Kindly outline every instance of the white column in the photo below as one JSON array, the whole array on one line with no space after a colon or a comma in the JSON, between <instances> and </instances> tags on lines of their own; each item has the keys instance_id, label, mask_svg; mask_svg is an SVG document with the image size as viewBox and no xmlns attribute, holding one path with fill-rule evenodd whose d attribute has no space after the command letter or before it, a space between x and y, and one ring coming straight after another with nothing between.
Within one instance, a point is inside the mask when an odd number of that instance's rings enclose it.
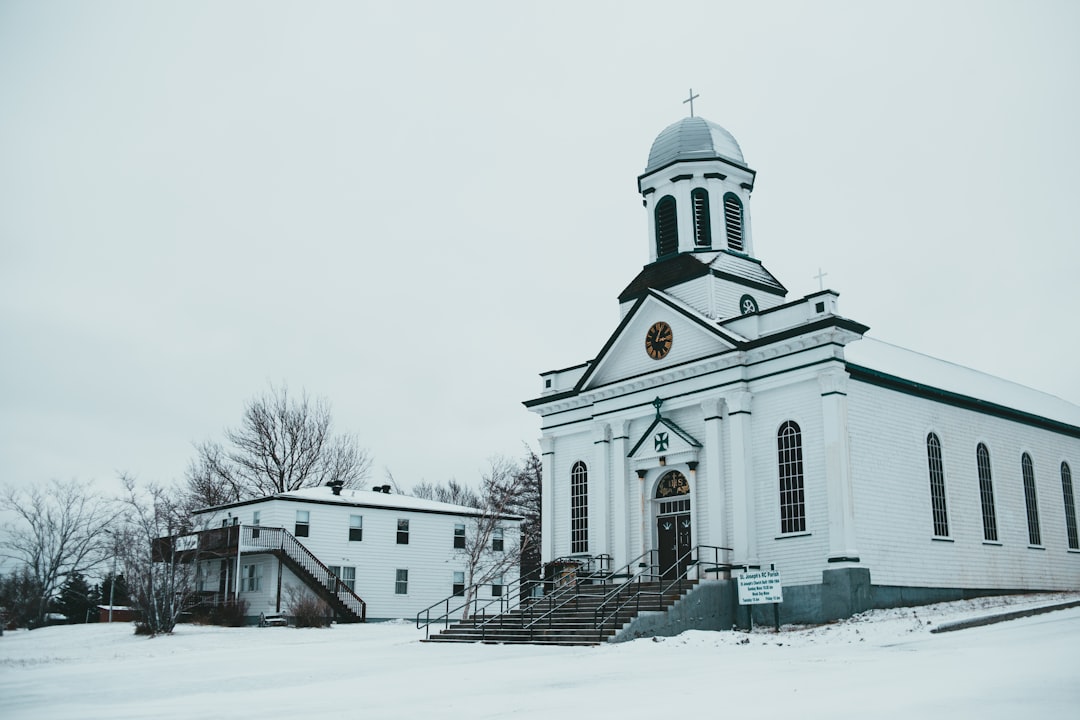
<instances>
[{"instance_id":1,"label":"white column","mask_svg":"<svg viewBox=\"0 0 1080 720\"><path fill-rule=\"evenodd\" d=\"M541 545L541 562L547 562L555 559L554 548L554 529L555 525L554 504L554 493L556 482L554 475L554 438L545 436L540 438L539 442L541 450L542 472L542 495L541 502L542 522Z\"/></svg>"},{"instance_id":2,"label":"white column","mask_svg":"<svg viewBox=\"0 0 1080 720\"><path fill-rule=\"evenodd\" d=\"M847 411L847 374L839 368L830 368L818 376L822 400L826 485L828 497L829 532L829 563L859 562L856 541Z\"/></svg>"},{"instance_id":3,"label":"white column","mask_svg":"<svg viewBox=\"0 0 1080 720\"><path fill-rule=\"evenodd\" d=\"M614 499L612 512L613 518L612 528L614 541L611 548L613 570L628 562L632 558L628 522L628 500L636 489L628 475L629 421L623 421L614 425L612 431L612 466L611 471Z\"/></svg>"},{"instance_id":4,"label":"white column","mask_svg":"<svg viewBox=\"0 0 1080 720\"><path fill-rule=\"evenodd\" d=\"M729 434L729 452L732 474L732 535L734 554L733 560L738 563L758 564L758 547L755 517L755 497L753 481L753 470L751 436L751 411L752 393L745 391L737 391L726 398L728 412Z\"/></svg>"},{"instance_id":5,"label":"white column","mask_svg":"<svg viewBox=\"0 0 1080 720\"><path fill-rule=\"evenodd\" d=\"M590 528L590 538L589 551L591 555L610 554L609 527L609 516L611 511L609 459L610 443L610 427L606 422L594 425L593 431L594 449L592 467L589 472L589 506L588 513Z\"/></svg>"},{"instance_id":6,"label":"white column","mask_svg":"<svg viewBox=\"0 0 1080 720\"><path fill-rule=\"evenodd\" d=\"M637 551L633 555L642 555L650 549L650 540L645 525L645 509L646 505L645 486L646 470L637 470L637 486L635 494L635 505L633 514L634 522L637 528L639 536L639 541Z\"/></svg>"},{"instance_id":7,"label":"white column","mask_svg":"<svg viewBox=\"0 0 1080 720\"><path fill-rule=\"evenodd\" d=\"M726 405L721 398L705 400L702 404L704 416L705 431L704 436L706 473L698 473L699 482L706 486L708 526L699 536L701 543L717 546L726 546L726 519L724 513L724 502L725 480L723 472L722 437L722 416Z\"/></svg>"}]
</instances>

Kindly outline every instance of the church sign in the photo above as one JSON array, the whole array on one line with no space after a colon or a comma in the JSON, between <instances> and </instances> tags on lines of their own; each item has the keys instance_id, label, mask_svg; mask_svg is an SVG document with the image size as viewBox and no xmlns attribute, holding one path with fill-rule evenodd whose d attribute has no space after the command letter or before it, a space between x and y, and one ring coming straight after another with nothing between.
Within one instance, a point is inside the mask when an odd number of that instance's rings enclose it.
<instances>
[{"instance_id":1,"label":"church sign","mask_svg":"<svg viewBox=\"0 0 1080 720\"><path fill-rule=\"evenodd\" d=\"M770 570L742 574L738 578L738 597L740 605L776 603L783 603L781 579L779 572Z\"/></svg>"}]
</instances>

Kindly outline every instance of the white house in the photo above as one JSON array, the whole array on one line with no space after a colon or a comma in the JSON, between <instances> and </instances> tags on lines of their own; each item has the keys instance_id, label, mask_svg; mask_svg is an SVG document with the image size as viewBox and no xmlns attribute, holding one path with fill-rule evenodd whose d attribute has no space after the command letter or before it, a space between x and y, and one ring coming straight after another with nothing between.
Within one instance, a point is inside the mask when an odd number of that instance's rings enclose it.
<instances>
[{"instance_id":1,"label":"white house","mask_svg":"<svg viewBox=\"0 0 1080 720\"><path fill-rule=\"evenodd\" d=\"M783 620L822 621L873 607L936 601L980 593L1080 588L1080 553L1072 472L1080 468L1080 408L1055 397L870 338L867 325L841 315L838 294L828 289L795 300L759 260L749 204L756 177L731 133L698 116L672 124L657 136L638 184L647 212L647 264L618 297L622 320L592 358L572 367L543 373L541 394L524 404L542 419L543 499L543 561L567 555L608 555L631 571L654 551L668 576L707 556L717 568L777 568L784 582Z\"/></svg>"},{"instance_id":2,"label":"white house","mask_svg":"<svg viewBox=\"0 0 1080 720\"><path fill-rule=\"evenodd\" d=\"M463 549L467 538L475 531L479 510L389 492L389 485L377 490L354 490L325 487L310 488L204 509L195 516L208 530L199 534L197 591L222 600L237 596L246 603L249 620L264 615L289 614L289 598L295 592L311 592L328 601L340 620L413 618L422 610L454 594L464 594L468 568ZM518 543L520 518L504 517L493 534L489 557L493 563ZM503 576L477 590L480 598L498 598L518 577L517 563L512 563Z\"/></svg>"}]
</instances>

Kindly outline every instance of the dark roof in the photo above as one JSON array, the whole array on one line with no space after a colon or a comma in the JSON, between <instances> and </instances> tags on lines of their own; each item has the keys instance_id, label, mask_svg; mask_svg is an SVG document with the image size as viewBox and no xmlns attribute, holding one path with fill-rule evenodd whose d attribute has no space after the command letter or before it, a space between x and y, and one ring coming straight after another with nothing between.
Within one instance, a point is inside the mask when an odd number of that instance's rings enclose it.
<instances>
[{"instance_id":1,"label":"dark roof","mask_svg":"<svg viewBox=\"0 0 1080 720\"><path fill-rule=\"evenodd\" d=\"M662 259L645 266L635 279L622 291L618 298L620 303L637 299L645 295L650 288L660 290L709 274L709 267L690 254L681 253L674 256Z\"/></svg>"}]
</instances>

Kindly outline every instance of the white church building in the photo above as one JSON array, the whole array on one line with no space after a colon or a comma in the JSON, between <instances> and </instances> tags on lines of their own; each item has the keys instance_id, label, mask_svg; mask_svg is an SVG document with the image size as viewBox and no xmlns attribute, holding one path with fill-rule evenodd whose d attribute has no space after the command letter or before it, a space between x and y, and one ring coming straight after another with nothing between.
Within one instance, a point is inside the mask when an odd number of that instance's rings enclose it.
<instances>
[{"instance_id":1,"label":"white church building","mask_svg":"<svg viewBox=\"0 0 1080 720\"><path fill-rule=\"evenodd\" d=\"M794 299L764 265L771 241L754 237L751 208L755 177L733 135L712 122L691 115L658 134L638 183L647 213L647 263L618 296L621 320L593 358L572 367L543 373L541 394L524 405L542 418L543 516L542 559L609 555L611 567L635 566L652 556L669 576L708 556L724 578L737 576L741 568L776 568L783 581L782 621L824 621L869 609L1012 591L1080 589L1080 547L1072 473L1080 468L1080 408L1050 395L873 339L867 325L842 315L837 292L827 290Z\"/></svg>"}]
</instances>

